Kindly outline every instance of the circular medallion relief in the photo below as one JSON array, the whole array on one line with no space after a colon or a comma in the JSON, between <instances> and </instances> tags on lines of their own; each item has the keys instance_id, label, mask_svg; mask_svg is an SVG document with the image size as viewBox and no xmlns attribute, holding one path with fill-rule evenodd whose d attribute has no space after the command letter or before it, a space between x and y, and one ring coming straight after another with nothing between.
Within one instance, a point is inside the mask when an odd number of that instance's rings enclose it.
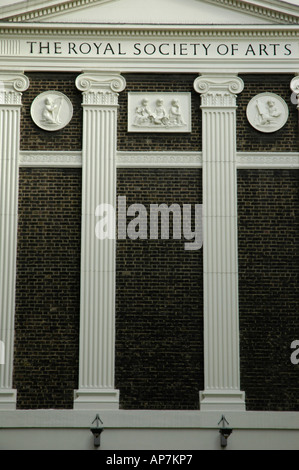
<instances>
[{"instance_id":1,"label":"circular medallion relief","mask_svg":"<svg viewBox=\"0 0 299 470\"><path fill-rule=\"evenodd\" d=\"M253 98L248 104L247 109L247 118L250 124L256 129L262 132L267 133L275 132L282 128L287 122L289 115L288 107L285 101L278 95L271 93L261 93Z\"/></svg>"},{"instance_id":2,"label":"circular medallion relief","mask_svg":"<svg viewBox=\"0 0 299 470\"><path fill-rule=\"evenodd\" d=\"M73 107L71 102L67 96L57 91L47 91L37 96L32 103L31 108L31 115L32 119L37 126L48 131L56 131L62 129L69 123L72 118L73 112Z\"/></svg>"}]
</instances>

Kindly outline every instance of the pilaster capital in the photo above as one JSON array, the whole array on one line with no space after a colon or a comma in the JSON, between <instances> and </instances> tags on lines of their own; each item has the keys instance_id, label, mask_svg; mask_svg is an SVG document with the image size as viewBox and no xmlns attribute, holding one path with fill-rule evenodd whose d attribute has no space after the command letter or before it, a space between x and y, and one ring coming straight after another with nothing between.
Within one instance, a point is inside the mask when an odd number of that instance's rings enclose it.
<instances>
[{"instance_id":1,"label":"pilaster capital","mask_svg":"<svg viewBox=\"0 0 299 470\"><path fill-rule=\"evenodd\" d=\"M22 93L28 89L29 85L29 79L22 73L14 72L10 72L0 71L0 105L21 105L21 99Z\"/></svg>"},{"instance_id":2,"label":"pilaster capital","mask_svg":"<svg viewBox=\"0 0 299 470\"><path fill-rule=\"evenodd\" d=\"M96 105L101 106L118 105L118 94L124 90L126 86L126 81L122 75L115 73L83 73L76 78L76 86L83 94L83 105Z\"/></svg>"},{"instance_id":3,"label":"pilaster capital","mask_svg":"<svg viewBox=\"0 0 299 470\"><path fill-rule=\"evenodd\" d=\"M235 75L229 74L203 74L194 81L194 90L202 95L202 107L235 107L237 94L241 93L244 88L244 83L242 79Z\"/></svg>"}]
</instances>

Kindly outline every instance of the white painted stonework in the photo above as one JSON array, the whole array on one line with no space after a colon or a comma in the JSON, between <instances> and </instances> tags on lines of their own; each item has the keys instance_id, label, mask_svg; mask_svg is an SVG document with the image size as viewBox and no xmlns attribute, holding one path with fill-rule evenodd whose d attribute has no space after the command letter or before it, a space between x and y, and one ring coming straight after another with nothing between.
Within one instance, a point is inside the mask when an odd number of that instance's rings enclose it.
<instances>
[{"instance_id":1,"label":"white painted stonework","mask_svg":"<svg viewBox=\"0 0 299 470\"><path fill-rule=\"evenodd\" d=\"M115 321L115 240L110 239L98 240L95 234L95 217L98 205L103 204L109 204L116 208L116 133L118 94L125 89L126 83L123 77L117 74L91 74L85 73L76 78L76 86L82 92L83 98L82 104L84 109L83 120L82 212L81 261L81 297L79 389L74 392L74 409L117 409L119 405L119 391L114 388Z\"/></svg>"},{"instance_id":2,"label":"white painted stonework","mask_svg":"<svg viewBox=\"0 0 299 470\"><path fill-rule=\"evenodd\" d=\"M0 265L1 269L0 282L0 332L1 346L5 345L5 359L4 364L0 365L0 409L15 409L17 392L13 387L13 363L14 341L15 293L18 216L18 162L20 134L20 114L22 99L22 94L29 86L29 79L21 73L6 73L1 70L0 75L0 230Z\"/></svg>"},{"instance_id":3,"label":"white painted stonework","mask_svg":"<svg viewBox=\"0 0 299 470\"><path fill-rule=\"evenodd\" d=\"M128 95L128 132L191 132L192 128L191 119L191 93L130 93Z\"/></svg>"},{"instance_id":4,"label":"white painted stonework","mask_svg":"<svg viewBox=\"0 0 299 470\"><path fill-rule=\"evenodd\" d=\"M102 23L137 24L188 24L192 25L196 23L207 24L269 24L277 22L283 24L298 23L298 13L295 6L274 0L252 0L245 3L241 0L235 0L228 3L224 0L185 0L182 8L181 0L153 0L149 2L145 0L120 0L75 0L65 1L50 0L46 1L38 0L29 0L26 4L21 2L12 7L3 7L3 17L9 17L11 21L41 21L89 23L94 23L100 8ZM229 9L229 14L227 14L227 5Z\"/></svg>"},{"instance_id":5,"label":"white painted stonework","mask_svg":"<svg viewBox=\"0 0 299 470\"><path fill-rule=\"evenodd\" d=\"M104 424L101 449L219 449L219 422L223 413L234 430L229 442L230 449L299 449L299 413L246 412L246 394L241 388L239 343L238 274L237 170L248 168L299 169L299 152L237 152L236 108L244 85L239 75L288 73L294 77L290 82L290 98L294 107L299 107L299 7L277 0L28 0L0 8L0 346L5 345L5 361L0 362L0 449L94 449L90 426L98 412ZM204 225L204 270L204 390L198 390L199 410L187 411L119 410L119 392L114 383L115 353L115 240L96 240L94 226L97 207L101 202L115 206L117 168L202 168ZM13 365L17 229L18 167L43 168L82 168L82 203L79 384L74 393L73 410L16 410L17 391L13 387ZM120 93L126 88L125 73L193 74L194 88L199 95L200 107L197 111L202 118L202 148L197 151L161 152L120 152L117 148L117 125ZM82 95L83 121L83 145L80 151L20 151L20 117L23 92L30 86L26 72L74 72L78 78L74 84ZM190 94L141 94L129 93L128 132L188 132L192 131ZM248 103L247 116L251 125L262 133L277 132L289 119L286 104L270 91ZM32 104L32 118L36 125L50 132L63 129L72 118L72 106L64 94L59 112L46 112L44 99L62 97L54 90L49 90ZM166 120L154 109L158 99L163 99L166 109ZM279 112L262 110L271 98ZM145 99L151 111L137 110ZM175 109L170 114L173 100Z\"/></svg>"},{"instance_id":6,"label":"white painted stonework","mask_svg":"<svg viewBox=\"0 0 299 470\"><path fill-rule=\"evenodd\" d=\"M37 126L45 130L53 132L62 129L68 125L73 115L73 107L71 102L67 96L57 91L53 90L42 93L35 98L31 106L31 117Z\"/></svg>"},{"instance_id":7,"label":"white painted stonework","mask_svg":"<svg viewBox=\"0 0 299 470\"><path fill-rule=\"evenodd\" d=\"M98 70L130 72L170 72L196 73L224 70L233 72L238 71L254 73L262 67L265 72L292 72L297 68L299 55L298 30L299 15L297 7L274 0L228 1L222 0L173 0L106 0L40 1L30 0L11 7L4 7L0 13L0 19L6 19L0 26L0 67L26 70L30 62L30 70L47 70L50 59L52 68L58 71Z\"/></svg>"},{"instance_id":8,"label":"white painted stonework","mask_svg":"<svg viewBox=\"0 0 299 470\"><path fill-rule=\"evenodd\" d=\"M254 97L249 103L247 107L247 117L250 123L253 127L261 132L268 133L272 133L282 128L287 122L289 115L288 107L285 101L278 95L271 93L263 93Z\"/></svg>"},{"instance_id":9,"label":"white painted stonework","mask_svg":"<svg viewBox=\"0 0 299 470\"><path fill-rule=\"evenodd\" d=\"M116 164L117 168L202 168L202 152L117 152L116 157ZM240 169L257 169L261 168L268 169L299 169L299 153L294 152L290 153L278 152L237 152L237 168ZM81 152L59 152L51 151L47 152L33 151L21 151L19 157L19 167L45 168L49 167L78 168L82 168L82 156Z\"/></svg>"},{"instance_id":10,"label":"white painted stonework","mask_svg":"<svg viewBox=\"0 0 299 470\"><path fill-rule=\"evenodd\" d=\"M200 406L202 410L231 409L245 410L245 393L240 391L238 285L237 222L236 146L236 96L243 91L244 82L237 76L223 74L222 76L202 75L194 81L194 89L201 94L201 107L203 115L203 123L202 132L204 137L202 157L203 179L203 239L209 241L203 244L204 270L204 349L205 371L205 390L200 392Z\"/></svg>"},{"instance_id":11,"label":"white painted stonework","mask_svg":"<svg viewBox=\"0 0 299 470\"><path fill-rule=\"evenodd\" d=\"M0 365L4 365L5 363L5 345L3 341L1 339L0 342Z\"/></svg>"},{"instance_id":12,"label":"white painted stonework","mask_svg":"<svg viewBox=\"0 0 299 470\"><path fill-rule=\"evenodd\" d=\"M184 73L194 73L217 70L224 61L227 70L237 68L243 72L255 71L262 67L267 72L292 71L297 62L299 54L299 45L296 39L297 27L290 27L288 33L279 26L266 27L267 35L263 36L261 27L255 27L259 39L248 30L240 32L240 26L224 27L218 37L217 27L195 26L190 32L185 25L181 28L166 25L164 33L155 27L149 25L142 34L139 26L132 25L129 30L116 24L107 32L104 24L99 31L93 26L86 26L83 34L77 31L78 26L73 24L53 24L45 25L47 36L38 29L33 30L25 23L18 26L23 35L16 37L16 25L0 24L0 64L7 68L8 60L11 68L20 67L30 61L32 70L46 70L47 66L40 58L50 59L55 69L77 71L79 65L83 70L88 63L88 69L102 69L107 71L116 66L124 72L174 72L180 70ZM281 37L280 42L275 44L277 34ZM69 38L75 35L75 40Z\"/></svg>"}]
</instances>

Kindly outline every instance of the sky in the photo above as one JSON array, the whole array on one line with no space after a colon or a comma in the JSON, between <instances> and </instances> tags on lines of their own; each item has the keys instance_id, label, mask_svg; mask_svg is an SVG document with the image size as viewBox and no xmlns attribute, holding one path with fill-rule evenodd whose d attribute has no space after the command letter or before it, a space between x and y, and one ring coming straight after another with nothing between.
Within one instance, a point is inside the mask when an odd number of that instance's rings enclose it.
<instances>
[{"instance_id":1,"label":"sky","mask_svg":"<svg viewBox=\"0 0 299 470\"><path fill-rule=\"evenodd\" d=\"M6 6L11 5L15 3L19 3L20 0L0 0L0 7L2 6ZM298 6L299 8L299 0L289 0L285 3L291 3Z\"/></svg>"}]
</instances>

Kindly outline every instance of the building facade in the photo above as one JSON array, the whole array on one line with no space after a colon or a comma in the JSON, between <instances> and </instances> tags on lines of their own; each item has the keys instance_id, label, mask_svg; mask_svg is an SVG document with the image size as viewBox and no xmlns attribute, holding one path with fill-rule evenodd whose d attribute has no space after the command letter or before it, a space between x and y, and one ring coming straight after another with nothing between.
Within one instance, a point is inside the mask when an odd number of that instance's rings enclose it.
<instances>
[{"instance_id":1,"label":"building facade","mask_svg":"<svg viewBox=\"0 0 299 470\"><path fill-rule=\"evenodd\" d=\"M0 23L0 223L0 448L94 449L94 440L90 431L97 414L103 425L100 449L221 449L219 430L226 426L234 430L227 442L230 449L299 449L298 214L299 8L277 0L228 1L220 0L119 0L51 1L32 0L1 8Z\"/></svg>"}]
</instances>

